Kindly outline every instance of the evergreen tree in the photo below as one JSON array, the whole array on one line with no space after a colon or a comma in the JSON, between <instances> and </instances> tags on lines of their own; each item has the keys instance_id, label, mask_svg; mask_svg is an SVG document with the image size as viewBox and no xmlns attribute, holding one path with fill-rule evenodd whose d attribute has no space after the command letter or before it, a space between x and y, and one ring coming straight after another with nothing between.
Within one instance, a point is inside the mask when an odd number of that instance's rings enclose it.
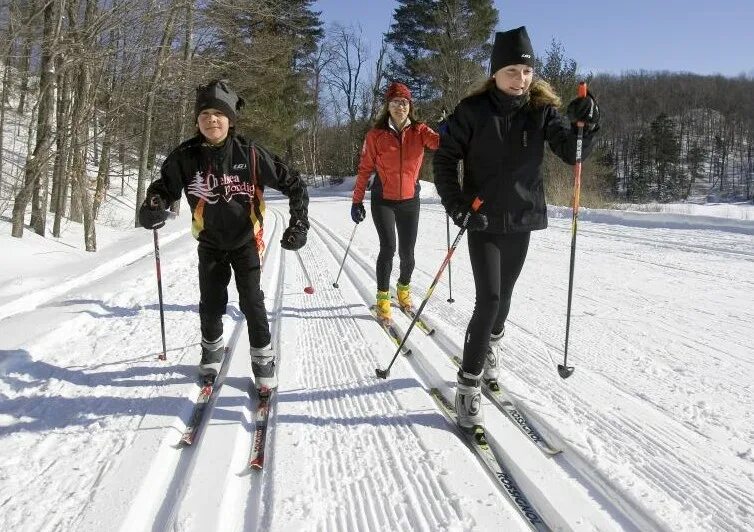
<instances>
[{"instance_id":1,"label":"evergreen tree","mask_svg":"<svg viewBox=\"0 0 754 532\"><path fill-rule=\"evenodd\" d=\"M491 0L399 0L399 7L395 10L394 21L385 41L395 49L387 68L387 76L401 80L409 86L418 100L435 101L435 109L443 106L450 109L462 98L470 85L485 74L482 65L487 63L491 50L490 37L498 19L498 12Z\"/></svg>"},{"instance_id":2,"label":"evergreen tree","mask_svg":"<svg viewBox=\"0 0 754 532\"><path fill-rule=\"evenodd\" d=\"M656 170L658 198L662 201L668 201L676 199L682 195L682 184L680 168L680 142L675 124L671 118L665 113L660 113L651 124L651 136L654 149L654 161Z\"/></svg>"},{"instance_id":3,"label":"evergreen tree","mask_svg":"<svg viewBox=\"0 0 754 532\"><path fill-rule=\"evenodd\" d=\"M312 0L290 0L285 3L269 0L237 2L223 0L209 5L207 15L219 38L203 55L211 62L214 55L220 55L221 61L214 61L218 75L226 77L248 103L239 122L243 131L289 159L293 159L293 143L299 133L299 125L303 116L310 114L315 107L308 82L312 74L312 57L323 34L319 13L311 9Z\"/></svg>"}]
</instances>

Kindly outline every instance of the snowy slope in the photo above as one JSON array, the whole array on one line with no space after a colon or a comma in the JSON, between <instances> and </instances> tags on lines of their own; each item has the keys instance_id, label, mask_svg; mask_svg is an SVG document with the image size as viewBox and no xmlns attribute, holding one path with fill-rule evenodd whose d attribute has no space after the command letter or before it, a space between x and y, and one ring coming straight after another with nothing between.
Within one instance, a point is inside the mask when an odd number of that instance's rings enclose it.
<instances>
[{"instance_id":1,"label":"snowy slope","mask_svg":"<svg viewBox=\"0 0 754 532\"><path fill-rule=\"evenodd\" d=\"M160 232L168 350L167 364L155 359L161 349L151 233L135 229L104 231L102 251L89 255L48 239L10 239L7 225L0 226L0 246L10 259L0 278L0 527L12 530L528 530L527 525L438 410L426 390L437 386L452 395L455 370L449 356L460 353L463 334L473 307L473 283L464 242L452 263L454 304L449 304L446 274L425 310L439 331L433 338L411 332L412 357L399 357L386 381L376 379L374 369L387 364L396 349L366 310L374 295L373 267L379 246L369 218L358 229L337 290L332 287L351 231L347 182L341 189L312 194L310 241L300 253L306 272L293 253L280 250L277 241L287 221L286 201L270 197L266 234L271 243L262 278L275 342L281 353L280 389L271 415L268 460L262 473L246 471L255 394L249 394L248 339L233 287L224 329L230 357L209 420L193 449L175 448L198 390L193 380L199 351L195 241L189 236L187 211ZM754 528L754 422L752 415L754 288L754 225L746 214L727 221L711 216L641 213L586 212L580 225L569 362L577 366L573 377L562 382L554 367L562 359L570 236L568 212L553 208L549 230L534 233L527 263L516 289L506 336L504 384L533 424L564 452L548 459L490 403L484 407L494 451L514 473L527 497L551 528L566 530L745 530ZM430 187L425 186L413 289L423 296L445 254L445 217ZM410 323L400 315L397 324L404 332ZM309 276L316 292L304 294Z\"/></svg>"}]
</instances>

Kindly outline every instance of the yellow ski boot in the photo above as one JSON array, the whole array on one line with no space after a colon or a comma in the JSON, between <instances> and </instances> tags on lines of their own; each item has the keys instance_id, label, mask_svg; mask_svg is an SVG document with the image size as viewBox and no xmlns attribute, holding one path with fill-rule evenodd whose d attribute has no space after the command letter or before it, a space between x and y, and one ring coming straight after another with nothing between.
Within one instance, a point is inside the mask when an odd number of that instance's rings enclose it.
<instances>
[{"instance_id":1,"label":"yellow ski boot","mask_svg":"<svg viewBox=\"0 0 754 532\"><path fill-rule=\"evenodd\" d=\"M378 291L376 298L376 303L375 307L377 316L380 320L387 322L392 321L392 317L391 300L389 291Z\"/></svg>"},{"instance_id":2,"label":"yellow ski boot","mask_svg":"<svg viewBox=\"0 0 754 532\"><path fill-rule=\"evenodd\" d=\"M413 304L411 294L410 285L404 285L398 282L396 288L397 297L399 305L403 308L408 309L413 309Z\"/></svg>"}]
</instances>

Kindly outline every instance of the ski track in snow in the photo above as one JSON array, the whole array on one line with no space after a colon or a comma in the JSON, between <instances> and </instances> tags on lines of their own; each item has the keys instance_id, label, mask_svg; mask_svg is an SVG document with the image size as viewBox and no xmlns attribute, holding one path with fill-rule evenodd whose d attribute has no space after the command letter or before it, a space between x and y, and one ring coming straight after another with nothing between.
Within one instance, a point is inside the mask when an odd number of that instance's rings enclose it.
<instances>
[{"instance_id":1,"label":"ski track in snow","mask_svg":"<svg viewBox=\"0 0 754 532\"><path fill-rule=\"evenodd\" d=\"M14 315L0 322L4 337L0 353L0 526L9 530L98 530L122 526L124 530L207 530L207 522L223 530L524 530L528 528L434 406L425 390L429 384L448 388L454 371L445 356L459 347L474 304L473 283L464 239L452 262L454 305L447 304L447 271L424 314L443 330L436 341L412 334L416 357L399 357L387 381L375 379L374 367L384 367L396 349L366 310L375 290L372 269L378 250L376 234L368 222L359 228L337 290L331 287L352 225L346 224L349 200L313 197L310 207L313 227L301 256L316 293L305 295L306 276L292 252L274 250L262 275L275 343L280 349L280 387L271 412L267 459L263 472L244 472L251 441L250 416L257 400L246 393L249 372L247 329L231 292L225 335L231 349L224 380L193 448L173 449L197 392L194 381L199 339L195 241L188 234L165 244L162 255L169 363L159 362L159 318L151 254L57 297L34 311L35 332L26 324L32 313ZM711 231L651 229L581 222L579 232L569 361L578 369L567 382L556 376L564 336L570 221L551 218L551 230L533 233L528 260L515 291L505 341L503 384L539 431L565 452L548 463L547 474L521 461L523 488L551 525L589 531L595 526L555 507L564 500L584 500L610 527L643 530L754 530L754 421L751 406L754 359L751 346L752 300L739 292L754 292L754 243L749 235ZM418 305L445 253L445 215L437 205L423 205L414 286ZM489 429L499 454L515 456L519 448L506 431L511 427L486 404ZM269 201L269 238L274 249L285 222L285 201ZM572 485L574 494L552 492L550 482ZM528 441L523 453L539 453Z\"/></svg>"}]
</instances>

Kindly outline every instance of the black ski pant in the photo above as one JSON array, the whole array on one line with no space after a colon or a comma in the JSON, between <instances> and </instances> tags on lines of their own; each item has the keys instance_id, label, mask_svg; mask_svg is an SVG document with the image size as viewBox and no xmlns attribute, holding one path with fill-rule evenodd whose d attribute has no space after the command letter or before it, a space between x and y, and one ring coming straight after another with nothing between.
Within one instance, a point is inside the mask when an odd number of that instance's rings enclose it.
<instances>
[{"instance_id":1,"label":"black ski pant","mask_svg":"<svg viewBox=\"0 0 754 532\"><path fill-rule=\"evenodd\" d=\"M251 347L264 347L270 343L270 332L264 300L264 294L260 287L261 267L258 253L254 242L250 242L235 250L222 250L200 243L198 248L200 301L199 309L202 337L208 341L213 341L222 336L223 330L222 317L226 312L228 297L227 289L231 275L231 268L234 273L241 311L246 318L250 343Z\"/></svg>"},{"instance_id":2,"label":"black ski pant","mask_svg":"<svg viewBox=\"0 0 754 532\"><path fill-rule=\"evenodd\" d=\"M414 249L417 237L420 205L419 198L417 197L409 200L393 201L386 203L371 201L371 213L379 239L380 247L376 265L376 271L377 287L379 291L388 291L389 287L394 255L396 250L396 228L398 237L398 250L400 262L399 279L400 284L409 284L415 266Z\"/></svg>"},{"instance_id":3,"label":"black ski pant","mask_svg":"<svg viewBox=\"0 0 754 532\"><path fill-rule=\"evenodd\" d=\"M499 234L475 231L468 233L468 247L475 284L476 298L475 307L466 332L462 366L464 371L476 375L482 372L491 332L500 333L503 329L509 312L514 285L522 269L526 256L530 239L530 232Z\"/></svg>"}]
</instances>

